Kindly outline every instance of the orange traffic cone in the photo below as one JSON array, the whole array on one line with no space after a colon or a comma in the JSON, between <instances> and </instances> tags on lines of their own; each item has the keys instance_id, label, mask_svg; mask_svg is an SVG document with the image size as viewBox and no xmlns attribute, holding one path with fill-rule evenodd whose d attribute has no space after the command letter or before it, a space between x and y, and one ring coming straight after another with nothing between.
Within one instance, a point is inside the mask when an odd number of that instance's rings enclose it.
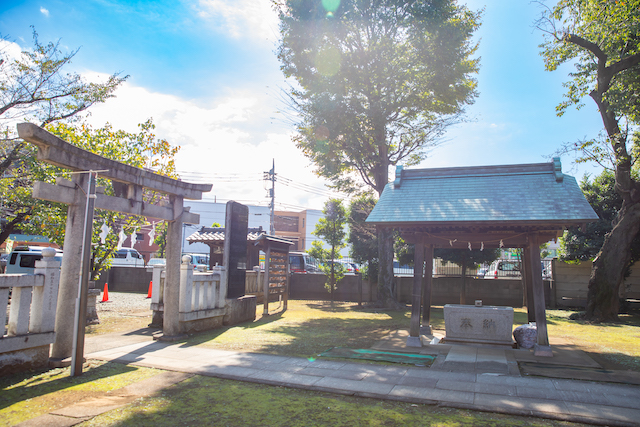
<instances>
[{"instance_id":1,"label":"orange traffic cone","mask_svg":"<svg viewBox=\"0 0 640 427\"><path fill-rule=\"evenodd\" d=\"M108 283L105 282L104 290L103 292L103 296L101 302L109 302L108 289Z\"/></svg>"},{"instance_id":2,"label":"orange traffic cone","mask_svg":"<svg viewBox=\"0 0 640 427\"><path fill-rule=\"evenodd\" d=\"M148 290L148 294L146 298L148 299L152 297L152 282L151 280L149 286Z\"/></svg>"}]
</instances>

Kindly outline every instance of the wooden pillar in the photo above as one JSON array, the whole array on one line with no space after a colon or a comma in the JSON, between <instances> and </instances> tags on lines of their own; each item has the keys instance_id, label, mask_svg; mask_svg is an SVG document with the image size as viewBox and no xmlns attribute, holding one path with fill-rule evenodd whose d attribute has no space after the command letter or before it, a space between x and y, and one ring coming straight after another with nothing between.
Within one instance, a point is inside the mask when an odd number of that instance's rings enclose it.
<instances>
[{"instance_id":1,"label":"wooden pillar","mask_svg":"<svg viewBox=\"0 0 640 427\"><path fill-rule=\"evenodd\" d=\"M163 301L164 299L163 330L163 335L160 339L166 341L174 341L181 338L179 322L180 273L182 241L182 226L183 198L178 196L172 196L171 199L175 220L168 223L166 255L166 268Z\"/></svg>"},{"instance_id":2,"label":"wooden pillar","mask_svg":"<svg viewBox=\"0 0 640 427\"><path fill-rule=\"evenodd\" d=\"M269 245L267 245L265 256L265 269L263 287L263 316L268 316L269 314L268 308L269 300L268 302L269 296L269 285L270 267L271 267L270 263L271 249Z\"/></svg>"},{"instance_id":3,"label":"wooden pillar","mask_svg":"<svg viewBox=\"0 0 640 427\"><path fill-rule=\"evenodd\" d=\"M51 351L51 366L56 367L63 366L62 360L72 356L74 336L74 316L76 301L78 297L78 288L82 258L82 244L84 233L84 222L86 197L78 188L86 188L88 174L74 174L71 181L76 185L76 197L73 204L68 205L64 244L64 255L62 259L59 290L57 302L55 325L56 336Z\"/></svg>"},{"instance_id":4,"label":"wooden pillar","mask_svg":"<svg viewBox=\"0 0 640 427\"><path fill-rule=\"evenodd\" d=\"M526 303L527 311L527 322L535 322L534 298L533 295L533 278L532 269L530 268L531 256L531 250L528 244L523 248L522 277L524 287L523 290L524 295L523 296Z\"/></svg>"},{"instance_id":5,"label":"wooden pillar","mask_svg":"<svg viewBox=\"0 0 640 427\"><path fill-rule=\"evenodd\" d=\"M539 243L535 234L528 235L528 243L529 255L526 259L528 262L526 270L531 272L532 278L532 285L533 301L537 331L537 343L534 349L534 355L552 357L552 352L549 344L547 328L544 292L542 277L541 261L540 254Z\"/></svg>"},{"instance_id":6,"label":"wooden pillar","mask_svg":"<svg viewBox=\"0 0 640 427\"><path fill-rule=\"evenodd\" d=\"M431 302L431 297L433 278L432 274L433 268L433 258L434 248L433 244L427 244L425 247L425 271L423 283L424 283L423 290L423 305L422 326L421 330L423 334L431 334L430 316Z\"/></svg>"},{"instance_id":7,"label":"wooden pillar","mask_svg":"<svg viewBox=\"0 0 640 427\"><path fill-rule=\"evenodd\" d=\"M420 336L420 312L422 295L421 294L424 263L424 243L420 241L415 243L414 268L414 272L412 294L412 306L409 335L406 345L410 347L422 347Z\"/></svg>"}]
</instances>

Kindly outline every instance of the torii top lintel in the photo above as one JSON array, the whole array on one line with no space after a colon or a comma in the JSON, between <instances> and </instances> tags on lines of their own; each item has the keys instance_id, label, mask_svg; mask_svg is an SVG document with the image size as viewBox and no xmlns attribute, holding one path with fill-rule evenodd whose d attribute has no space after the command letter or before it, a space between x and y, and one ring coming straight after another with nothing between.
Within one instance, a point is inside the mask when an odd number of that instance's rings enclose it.
<instances>
[{"instance_id":1,"label":"torii top lintel","mask_svg":"<svg viewBox=\"0 0 640 427\"><path fill-rule=\"evenodd\" d=\"M474 249L493 246L522 247L530 236L536 234L549 240L560 235L565 227L585 224L599 218L586 200L574 177L563 174L559 158L555 159L548 163L429 169L405 169L397 167L395 180L387 185L366 222L380 227L399 229L402 235L410 240L428 241L432 244L465 248L471 243Z\"/></svg>"},{"instance_id":2,"label":"torii top lintel","mask_svg":"<svg viewBox=\"0 0 640 427\"><path fill-rule=\"evenodd\" d=\"M38 147L37 159L68 169L76 171L98 170L107 172L100 172L100 175L115 181L146 188L170 195L177 195L187 199L202 200L202 193L211 191L212 184L193 184L174 179L106 158L79 148L50 133L36 125L29 123L22 123L17 125L18 134L24 140L34 144Z\"/></svg>"}]
</instances>

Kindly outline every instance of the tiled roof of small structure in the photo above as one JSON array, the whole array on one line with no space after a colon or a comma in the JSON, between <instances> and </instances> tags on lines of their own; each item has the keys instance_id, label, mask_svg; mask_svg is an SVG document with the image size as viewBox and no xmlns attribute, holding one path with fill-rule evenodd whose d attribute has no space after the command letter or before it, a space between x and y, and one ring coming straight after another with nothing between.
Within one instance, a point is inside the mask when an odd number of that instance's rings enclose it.
<instances>
[{"instance_id":1,"label":"tiled roof of small structure","mask_svg":"<svg viewBox=\"0 0 640 427\"><path fill-rule=\"evenodd\" d=\"M587 223L598 219L597 215L586 200L574 177L562 173L560 160L556 158L550 163L431 169L405 169L397 167L395 181L387 184L378 202L367 219L367 223L382 224L406 224L484 222L539 222L544 223L555 222L567 225Z\"/></svg>"},{"instance_id":2,"label":"tiled roof of small structure","mask_svg":"<svg viewBox=\"0 0 640 427\"><path fill-rule=\"evenodd\" d=\"M225 227L202 227L200 230L187 237L186 240L190 243L200 242L201 243L211 243L218 242L223 243L225 239ZM267 232L261 227L256 228L248 228L247 237L247 241L256 241L261 234L265 234Z\"/></svg>"}]
</instances>

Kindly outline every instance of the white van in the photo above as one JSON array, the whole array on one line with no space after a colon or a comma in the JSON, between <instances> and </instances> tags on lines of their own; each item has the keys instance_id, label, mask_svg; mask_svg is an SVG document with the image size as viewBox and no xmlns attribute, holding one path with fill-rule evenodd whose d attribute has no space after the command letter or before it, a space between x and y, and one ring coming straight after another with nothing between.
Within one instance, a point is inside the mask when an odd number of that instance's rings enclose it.
<instances>
[{"instance_id":1,"label":"white van","mask_svg":"<svg viewBox=\"0 0 640 427\"><path fill-rule=\"evenodd\" d=\"M30 246L26 247L16 247L11 253L7 261L5 273L8 274L34 274L35 262L43 258L42 251L45 247L35 246ZM54 259L60 262L62 261L63 252L59 249L54 249L56 252Z\"/></svg>"},{"instance_id":2,"label":"white van","mask_svg":"<svg viewBox=\"0 0 640 427\"><path fill-rule=\"evenodd\" d=\"M122 248L114 253L113 257L111 260L111 267L145 267L145 262L143 257L136 249L128 248Z\"/></svg>"}]
</instances>

